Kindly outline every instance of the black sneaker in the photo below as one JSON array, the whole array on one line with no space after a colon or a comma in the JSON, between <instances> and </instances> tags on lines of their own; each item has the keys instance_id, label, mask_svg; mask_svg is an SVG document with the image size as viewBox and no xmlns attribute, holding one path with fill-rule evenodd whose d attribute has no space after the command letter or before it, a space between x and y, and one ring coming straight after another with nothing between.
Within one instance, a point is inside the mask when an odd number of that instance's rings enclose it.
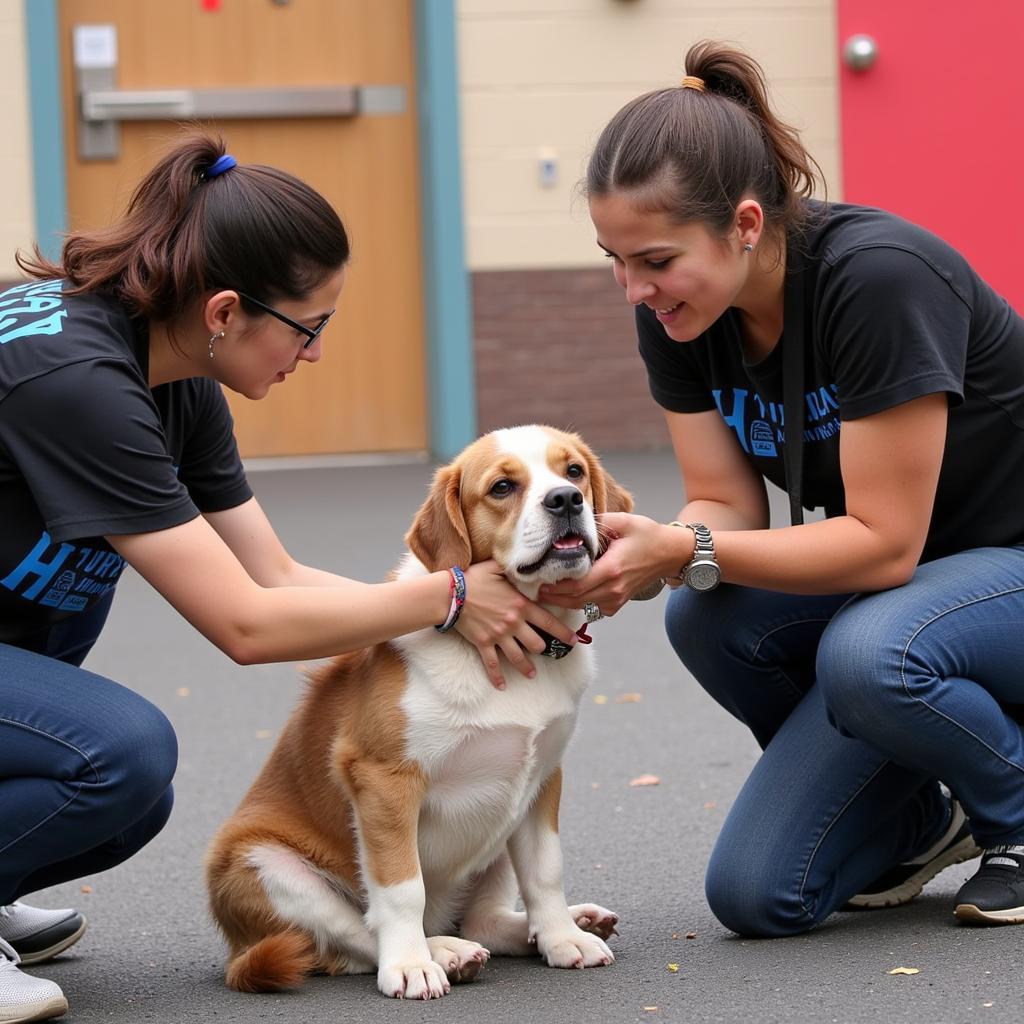
<instances>
[{"instance_id":1,"label":"black sneaker","mask_svg":"<svg viewBox=\"0 0 1024 1024\"><path fill-rule=\"evenodd\" d=\"M961 887L956 897L955 916L962 921L979 924L1024 924L1024 845L1004 845L986 849L983 853L981 865L977 873Z\"/></svg>"},{"instance_id":2,"label":"black sneaker","mask_svg":"<svg viewBox=\"0 0 1024 1024\"><path fill-rule=\"evenodd\" d=\"M970 833L969 824L958 801L953 800L951 806L952 813L950 823L943 835L926 851L912 860L896 865L887 871L863 891L847 900L846 908L875 909L898 906L907 903L921 892L925 884L947 867L972 859L981 852Z\"/></svg>"}]
</instances>

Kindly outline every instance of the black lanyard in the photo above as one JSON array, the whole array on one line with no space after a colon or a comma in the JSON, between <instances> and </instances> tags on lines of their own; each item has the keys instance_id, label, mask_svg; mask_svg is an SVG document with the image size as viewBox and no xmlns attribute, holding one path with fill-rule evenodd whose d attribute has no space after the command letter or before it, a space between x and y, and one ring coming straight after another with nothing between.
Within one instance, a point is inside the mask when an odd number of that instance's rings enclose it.
<instances>
[{"instance_id":1,"label":"black lanyard","mask_svg":"<svg viewBox=\"0 0 1024 1024\"><path fill-rule=\"evenodd\" d=\"M783 356L784 466L792 525L803 524L802 492L804 405L804 347L803 342L804 304L804 268L793 252L795 239L789 238L787 250L787 279L784 297Z\"/></svg>"}]
</instances>

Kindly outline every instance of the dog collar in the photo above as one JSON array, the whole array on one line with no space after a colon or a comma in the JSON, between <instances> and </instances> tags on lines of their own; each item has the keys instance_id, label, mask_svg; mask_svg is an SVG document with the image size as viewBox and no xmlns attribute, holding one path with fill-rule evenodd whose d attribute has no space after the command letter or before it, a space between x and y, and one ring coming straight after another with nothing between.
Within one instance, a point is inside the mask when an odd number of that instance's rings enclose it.
<instances>
[{"instance_id":1,"label":"dog collar","mask_svg":"<svg viewBox=\"0 0 1024 1024\"><path fill-rule=\"evenodd\" d=\"M544 651L540 652L541 656L549 657L558 660L572 652L573 646L565 643L543 630L531 624L532 628L545 640L546 645ZM587 632L587 625L585 622L576 632L579 643L589 644L594 640Z\"/></svg>"}]
</instances>

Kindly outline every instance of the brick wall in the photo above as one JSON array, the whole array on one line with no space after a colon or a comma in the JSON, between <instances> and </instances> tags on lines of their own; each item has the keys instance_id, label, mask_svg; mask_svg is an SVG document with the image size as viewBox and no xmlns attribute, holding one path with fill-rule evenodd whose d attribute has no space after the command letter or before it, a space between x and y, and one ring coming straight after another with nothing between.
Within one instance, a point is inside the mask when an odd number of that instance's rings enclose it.
<instances>
[{"instance_id":1,"label":"brick wall","mask_svg":"<svg viewBox=\"0 0 1024 1024\"><path fill-rule=\"evenodd\" d=\"M607 268L587 269L504 271L478 271L472 275L479 431L520 423L539 422L579 431L598 451L655 449L669 446L663 415L648 393L646 374L637 349L632 310Z\"/></svg>"}]
</instances>

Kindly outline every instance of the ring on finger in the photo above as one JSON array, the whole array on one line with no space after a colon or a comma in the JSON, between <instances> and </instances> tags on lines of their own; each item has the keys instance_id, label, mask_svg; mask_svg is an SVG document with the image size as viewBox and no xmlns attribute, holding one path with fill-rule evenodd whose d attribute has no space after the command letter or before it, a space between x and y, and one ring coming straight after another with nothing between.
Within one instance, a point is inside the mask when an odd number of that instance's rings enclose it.
<instances>
[{"instance_id":1,"label":"ring on finger","mask_svg":"<svg viewBox=\"0 0 1024 1024\"><path fill-rule=\"evenodd\" d=\"M603 613L597 604L593 602L587 602L582 608L588 623L593 623L603 618Z\"/></svg>"}]
</instances>

